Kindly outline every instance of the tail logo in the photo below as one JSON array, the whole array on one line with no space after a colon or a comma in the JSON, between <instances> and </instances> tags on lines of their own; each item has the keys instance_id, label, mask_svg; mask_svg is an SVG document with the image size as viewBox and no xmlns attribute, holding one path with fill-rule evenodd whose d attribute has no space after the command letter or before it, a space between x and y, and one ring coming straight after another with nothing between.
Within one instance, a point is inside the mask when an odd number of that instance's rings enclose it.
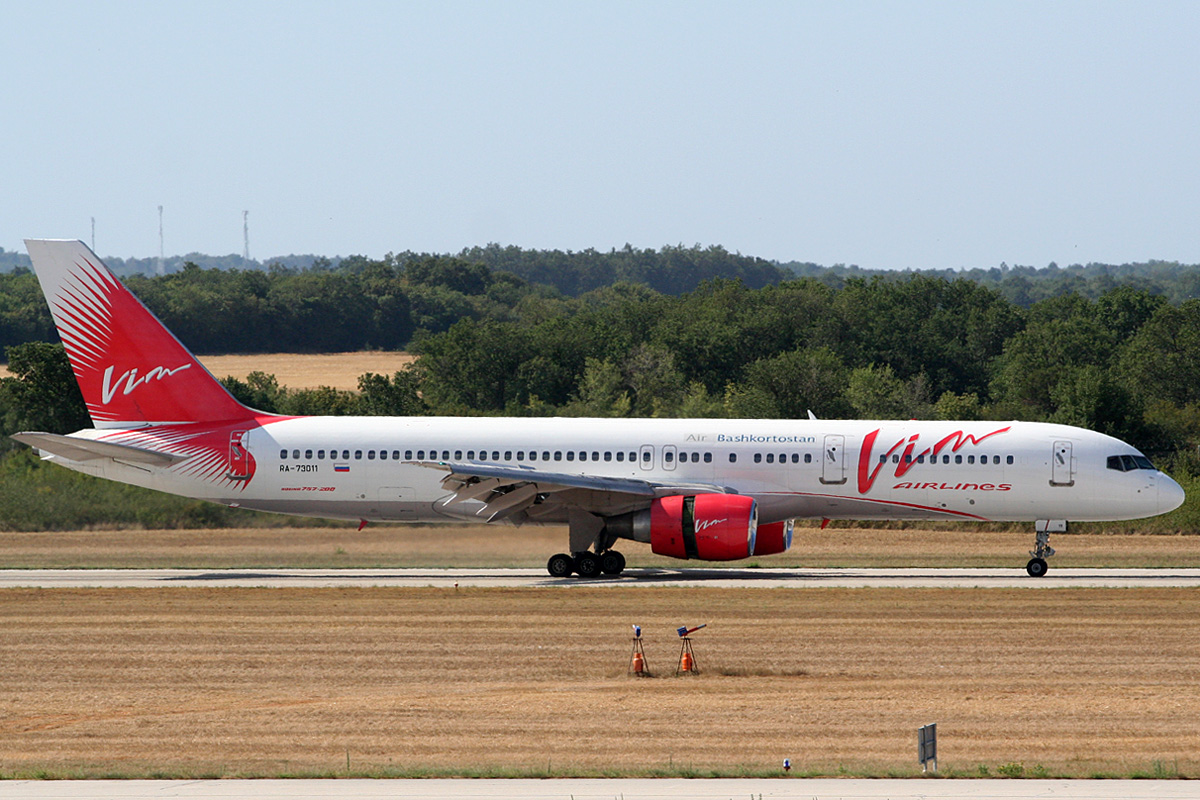
<instances>
[{"instance_id":1,"label":"tail logo","mask_svg":"<svg viewBox=\"0 0 1200 800\"><path fill-rule=\"evenodd\" d=\"M103 375L101 391L103 405L109 404L124 383L122 395L128 395L140 386L148 383L153 379L162 380L182 371L190 368L193 364L187 363L172 369L160 366L153 368L139 378L137 367L120 374L115 383L111 379L115 366L109 365Z\"/></svg>"}]
</instances>

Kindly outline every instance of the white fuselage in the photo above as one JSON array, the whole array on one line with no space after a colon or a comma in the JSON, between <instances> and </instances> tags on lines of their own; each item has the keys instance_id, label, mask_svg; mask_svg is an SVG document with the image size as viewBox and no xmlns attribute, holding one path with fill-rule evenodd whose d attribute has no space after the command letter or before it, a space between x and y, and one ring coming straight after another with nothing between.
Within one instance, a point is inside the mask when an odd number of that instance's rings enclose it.
<instances>
[{"instance_id":1,"label":"white fuselage","mask_svg":"<svg viewBox=\"0 0 1200 800\"><path fill-rule=\"evenodd\" d=\"M761 522L798 518L1006 520L1114 520L1146 517L1178 507L1184 495L1177 483L1148 464L1134 448L1110 436L1070 426L1023 422L943 422L931 421L504 418L262 417L248 425L193 424L82 431L75 436L195 454L190 460L164 470L110 460L58 463L107 478L230 505L296 515L368 520L457 521L474 518L482 503L444 504L451 493L441 483L445 475L429 462L528 469L531 478L546 473L640 479L655 482L716 485L757 500ZM637 498L614 498L609 514L636 509ZM232 435L246 451L235 456L223 452ZM1140 458L1144 466L1134 467L1121 456ZM203 465L221 460L220 474ZM563 522L551 514L535 521Z\"/></svg>"}]
</instances>

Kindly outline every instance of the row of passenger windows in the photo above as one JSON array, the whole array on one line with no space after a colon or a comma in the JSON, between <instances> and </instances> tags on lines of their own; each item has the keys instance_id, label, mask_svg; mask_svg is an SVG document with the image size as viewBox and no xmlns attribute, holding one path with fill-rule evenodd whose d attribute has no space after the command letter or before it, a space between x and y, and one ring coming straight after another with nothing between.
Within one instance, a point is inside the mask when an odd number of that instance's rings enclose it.
<instances>
[{"instance_id":1,"label":"row of passenger windows","mask_svg":"<svg viewBox=\"0 0 1200 800\"><path fill-rule=\"evenodd\" d=\"M953 457L953 464L961 464L965 463L969 465L976 463L976 455L970 455L964 456L956 453ZM910 454L903 456L904 463L909 464L914 462L922 464L926 463L926 455L913 456ZM982 455L978 457L978 464L984 465L989 463L989 456ZM993 454L990 458L992 464L997 465L1001 464L1001 456ZM947 454L941 456L941 464L951 464L951 456ZM891 461L895 464L900 463L902 457L898 454L892 454ZM1008 455L1004 457L1006 464L1010 465L1014 464L1014 455ZM931 456L927 463L934 464L939 463L937 456ZM885 455L879 455L879 463L886 463L889 458Z\"/></svg>"},{"instance_id":2,"label":"row of passenger windows","mask_svg":"<svg viewBox=\"0 0 1200 800\"><path fill-rule=\"evenodd\" d=\"M574 461L637 462L638 454L634 451L601 452L597 451L531 451L515 451L516 461L564 461ZM399 460L412 461L436 460L451 461L451 450L423 450L390 450L371 450L353 450L353 459L362 460L365 454L366 460ZM350 460L352 451L331 449L327 451L323 449L315 450L281 449L280 459L328 460ZM494 462L514 460L514 451L491 451L483 450L477 452L469 449L465 454L466 461L490 461ZM464 451L457 450L452 452L454 460L459 461L464 459ZM712 462L711 453L705 453L704 462ZM699 455L693 452L690 459L695 462L700 460ZM650 461L649 451L642 453L643 460ZM685 460L686 454L680 454L680 461Z\"/></svg>"},{"instance_id":3,"label":"row of passenger windows","mask_svg":"<svg viewBox=\"0 0 1200 800\"><path fill-rule=\"evenodd\" d=\"M434 460L451 461L451 450L422 450L343 450L281 449L280 459L327 460L357 460L395 460L416 461ZM562 461L635 463L639 459L636 451L531 451L515 451L516 461ZM814 461L812 453L754 453L753 463L810 464ZM1144 456L1114 456L1108 458L1108 468L1125 471L1139 468L1154 469ZM467 461L514 461L514 451L467 450L464 455ZM678 452L678 463L713 463L712 452ZM958 454L952 457L955 464L975 464L977 456ZM904 463L926 463L926 455L904 455ZM668 449L663 456L665 464L674 464L677 455ZM648 463L651 458L650 450L641 452L641 460ZM463 460L464 451L455 450L452 457L457 461ZM978 456L978 464L988 464L989 455ZM941 464L951 464L951 455L942 455ZM1000 465L1001 455L990 456L992 464ZM737 463L737 453L729 453L729 463ZM892 454L891 463L900 463L901 455ZM1007 455L1004 462L1010 465L1014 463L1014 456ZM879 463L886 463L889 456L880 454ZM937 456L929 457L929 463L937 464Z\"/></svg>"}]
</instances>

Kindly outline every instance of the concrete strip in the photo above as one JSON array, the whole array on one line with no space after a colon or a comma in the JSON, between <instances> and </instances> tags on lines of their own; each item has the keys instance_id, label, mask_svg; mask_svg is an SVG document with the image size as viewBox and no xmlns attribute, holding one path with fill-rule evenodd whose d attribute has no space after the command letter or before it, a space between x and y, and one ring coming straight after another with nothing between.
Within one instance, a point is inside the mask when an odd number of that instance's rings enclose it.
<instances>
[{"instance_id":1,"label":"concrete strip","mask_svg":"<svg viewBox=\"0 0 1200 800\"><path fill-rule=\"evenodd\" d=\"M375 780L339 779L329 780L78 781L0 781L0 797L27 800L143 800L166 798L221 800L339 800L350 797L363 799L404 797L410 800L456 800L460 798L493 798L500 800L676 800L737 800L741 798L784 800L937 800L1036 800L1047 797L1057 800L1167 800L1198 797L1200 790L1190 781L1113 780L1093 781L981 779L977 780L909 779L647 779Z\"/></svg>"},{"instance_id":2,"label":"concrete strip","mask_svg":"<svg viewBox=\"0 0 1200 800\"><path fill-rule=\"evenodd\" d=\"M1023 569L736 569L687 568L681 569L628 569L620 578L578 579L552 579L541 569L341 569L223 570L0 570L0 588L30 587L49 588L86 587L140 588L151 587L445 587L617 587L700 586L719 588L874 588L1021 588L1026 589L1095 588L1200 587L1200 569L1061 569L1041 578L1030 578Z\"/></svg>"}]
</instances>

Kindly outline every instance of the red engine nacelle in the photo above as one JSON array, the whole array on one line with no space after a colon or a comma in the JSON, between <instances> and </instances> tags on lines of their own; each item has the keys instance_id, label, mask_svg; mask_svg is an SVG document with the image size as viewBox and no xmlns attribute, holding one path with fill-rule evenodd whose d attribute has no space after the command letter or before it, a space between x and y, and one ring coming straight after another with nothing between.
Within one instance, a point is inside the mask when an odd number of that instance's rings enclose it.
<instances>
[{"instance_id":1,"label":"red engine nacelle","mask_svg":"<svg viewBox=\"0 0 1200 800\"><path fill-rule=\"evenodd\" d=\"M704 494L693 496L673 496L655 500L650 507L650 542L653 553L684 559L698 559L716 561L743 559L755 552L757 527L757 504L752 498L740 495Z\"/></svg>"},{"instance_id":2,"label":"red engine nacelle","mask_svg":"<svg viewBox=\"0 0 1200 800\"><path fill-rule=\"evenodd\" d=\"M790 548L793 536L794 520L790 520L758 526L756 540L752 553L757 556L775 554L784 552Z\"/></svg>"}]
</instances>

